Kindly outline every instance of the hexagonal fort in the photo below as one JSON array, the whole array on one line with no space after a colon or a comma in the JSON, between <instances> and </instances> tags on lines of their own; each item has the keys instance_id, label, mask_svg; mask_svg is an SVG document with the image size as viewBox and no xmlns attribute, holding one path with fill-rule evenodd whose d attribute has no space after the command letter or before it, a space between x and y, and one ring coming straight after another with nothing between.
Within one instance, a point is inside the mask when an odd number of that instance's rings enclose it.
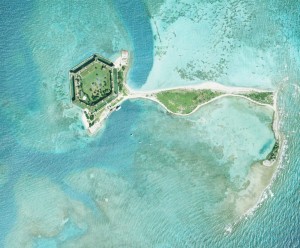
<instances>
[{"instance_id":1,"label":"hexagonal fort","mask_svg":"<svg viewBox=\"0 0 300 248\"><path fill-rule=\"evenodd\" d=\"M113 63L107 59L97 54L94 54L81 63L70 70L70 84L72 100L75 104L82 108L92 109L96 111L103 107L108 103L115 99L118 95L119 90L118 81L118 72Z\"/></svg>"}]
</instances>

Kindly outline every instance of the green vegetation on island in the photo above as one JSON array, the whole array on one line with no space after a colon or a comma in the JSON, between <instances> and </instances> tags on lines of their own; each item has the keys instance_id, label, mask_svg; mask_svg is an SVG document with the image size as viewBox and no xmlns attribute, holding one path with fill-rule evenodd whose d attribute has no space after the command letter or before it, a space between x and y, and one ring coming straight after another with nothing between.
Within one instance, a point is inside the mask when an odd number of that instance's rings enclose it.
<instances>
[{"instance_id":1,"label":"green vegetation on island","mask_svg":"<svg viewBox=\"0 0 300 248\"><path fill-rule=\"evenodd\" d=\"M89 104L97 103L99 100L103 99L111 94L112 90L111 69L106 67L105 65L98 63L94 62L96 63L91 64L86 70L81 73L81 80L80 84L82 92L82 95L86 96L86 101Z\"/></svg>"},{"instance_id":2,"label":"green vegetation on island","mask_svg":"<svg viewBox=\"0 0 300 248\"><path fill-rule=\"evenodd\" d=\"M200 90L183 90L177 89L175 90L169 90L160 92L156 94L157 99L171 111L171 112L175 113L184 114L188 114L192 112L199 104L202 104L211 100L216 97L221 95L225 93L206 89Z\"/></svg>"},{"instance_id":3,"label":"green vegetation on island","mask_svg":"<svg viewBox=\"0 0 300 248\"><path fill-rule=\"evenodd\" d=\"M205 103L221 95L227 94L224 92L207 89L176 89L174 90L168 90L156 93L156 98L169 110L174 113L183 114L188 114L192 112L198 105ZM237 96L240 95L244 96L259 103L273 105L273 92L255 92L253 91L248 93L236 94Z\"/></svg>"},{"instance_id":4,"label":"green vegetation on island","mask_svg":"<svg viewBox=\"0 0 300 248\"><path fill-rule=\"evenodd\" d=\"M276 160L279 148L279 142L280 141L276 140L271 152L268 154L267 159L268 160Z\"/></svg>"},{"instance_id":5,"label":"green vegetation on island","mask_svg":"<svg viewBox=\"0 0 300 248\"><path fill-rule=\"evenodd\" d=\"M244 93L243 95L253 100L263 104L268 104L273 105L274 101L273 96L273 92L252 92L248 93Z\"/></svg>"},{"instance_id":6,"label":"green vegetation on island","mask_svg":"<svg viewBox=\"0 0 300 248\"><path fill-rule=\"evenodd\" d=\"M122 91L123 87L123 83L122 83L124 79L124 70L127 69L123 66L121 70L118 71L118 75L117 75L119 80L118 81L119 90Z\"/></svg>"}]
</instances>

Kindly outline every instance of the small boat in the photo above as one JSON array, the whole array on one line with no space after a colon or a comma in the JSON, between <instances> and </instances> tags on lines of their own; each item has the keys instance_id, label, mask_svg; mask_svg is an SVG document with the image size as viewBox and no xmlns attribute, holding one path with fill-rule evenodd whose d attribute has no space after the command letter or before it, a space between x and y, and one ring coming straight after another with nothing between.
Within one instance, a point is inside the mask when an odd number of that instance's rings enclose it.
<instances>
[{"instance_id":1,"label":"small boat","mask_svg":"<svg viewBox=\"0 0 300 248\"><path fill-rule=\"evenodd\" d=\"M120 110L121 108L121 106L119 105L117 106L116 107L116 111Z\"/></svg>"}]
</instances>

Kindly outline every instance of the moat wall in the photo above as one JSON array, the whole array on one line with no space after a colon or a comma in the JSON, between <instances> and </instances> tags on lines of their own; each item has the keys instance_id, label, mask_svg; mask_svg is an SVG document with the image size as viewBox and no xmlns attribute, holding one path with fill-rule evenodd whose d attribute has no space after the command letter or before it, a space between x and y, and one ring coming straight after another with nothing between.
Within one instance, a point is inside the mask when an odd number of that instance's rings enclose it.
<instances>
[{"instance_id":1,"label":"moat wall","mask_svg":"<svg viewBox=\"0 0 300 248\"><path fill-rule=\"evenodd\" d=\"M93 54L93 55L89 57L79 64L74 67L70 70L70 73L76 73L97 59L101 62L111 67L115 65L110 61L107 59L106 59L98 54Z\"/></svg>"}]
</instances>

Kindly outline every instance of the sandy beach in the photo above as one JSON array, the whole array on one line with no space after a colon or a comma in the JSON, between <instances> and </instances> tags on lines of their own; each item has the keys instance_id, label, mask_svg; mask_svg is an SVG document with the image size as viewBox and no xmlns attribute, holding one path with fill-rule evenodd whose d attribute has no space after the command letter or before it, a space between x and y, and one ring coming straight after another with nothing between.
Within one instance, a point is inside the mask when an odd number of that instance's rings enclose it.
<instances>
[{"instance_id":1,"label":"sandy beach","mask_svg":"<svg viewBox=\"0 0 300 248\"><path fill-rule=\"evenodd\" d=\"M184 86L180 86L165 88L157 90L142 91L138 91L130 89L127 84L127 87L131 92L136 93L136 92L141 93L147 94L156 93L163 91L170 90L174 90L178 89L179 90L206 89L214 90L229 93L246 93L251 91L258 92L270 92L270 90L266 90L248 87L242 87L226 86L216 82L212 81L207 81L207 82L196 84Z\"/></svg>"}]
</instances>

